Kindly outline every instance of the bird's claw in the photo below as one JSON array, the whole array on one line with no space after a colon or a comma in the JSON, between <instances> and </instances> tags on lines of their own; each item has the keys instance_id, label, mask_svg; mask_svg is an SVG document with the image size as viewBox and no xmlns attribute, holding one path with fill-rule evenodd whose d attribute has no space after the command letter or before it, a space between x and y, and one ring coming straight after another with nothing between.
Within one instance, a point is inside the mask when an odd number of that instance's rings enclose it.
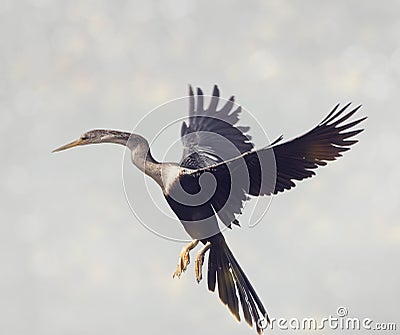
<instances>
[{"instance_id":1,"label":"bird's claw","mask_svg":"<svg viewBox=\"0 0 400 335\"><path fill-rule=\"evenodd\" d=\"M181 274L186 271L187 268L190 262L190 258L189 251L183 250L182 251L180 255L177 268L174 273L173 276L173 278L177 277L180 278Z\"/></svg>"},{"instance_id":2,"label":"bird's claw","mask_svg":"<svg viewBox=\"0 0 400 335\"><path fill-rule=\"evenodd\" d=\"M207 242L203 248L197 253L195 261L195 273L196 279L199 284L202 279L202 269L204 260L204 256L211 246L211 242Z\"/></svg>"},{"instance_id":3,"label":"bird's claw","mask_svg":"<svg viewBox=\"0 0 400 335\"><path fill-rule=\"evenodd\" d=\"M199 241L197 240L193 240L188 244L184 247L182 249L180 254L178 263L177 268L173 275L173 278L178 277L179 279L183 272L185 272L190 262L190 258L189 251L196 247Z\"/></svg>"},{"instance_id":4,"label":"bird's claw","mask_svg":"<svg viewBox=\"0 0 400 335\"><path fill-rule=\"evenodd\" d=\"M198 282L199 284L202 279L202 268L204 260L204 254L202 254L198 253L195 260L195 273L197 282Z\"/></svg>"}]
</instances>

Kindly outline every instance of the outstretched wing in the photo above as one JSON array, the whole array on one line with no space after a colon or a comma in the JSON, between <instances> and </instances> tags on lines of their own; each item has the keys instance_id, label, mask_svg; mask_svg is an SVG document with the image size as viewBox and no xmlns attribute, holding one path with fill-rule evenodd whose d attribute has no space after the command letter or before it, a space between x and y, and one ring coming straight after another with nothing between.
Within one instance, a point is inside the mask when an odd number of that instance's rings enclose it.
<instances>
[{"instance_id":1,"label":"outstretched wing","mask_svg":"<svg viewBox=\"0 0 400 335\"><path fill-rule=\"evenodd\" d=\"M348 151L359 140L350 139L363 131L363 129L354 129L354 127L367 118L364 117L348 123L343 123L359 110L361 106L355 108L343 116L342 115L350 105L350 102L338 111L339 104L329 113L327 117L311 130L305 134L290 141L286 142L251 153L245 156L251 178L251 185L249 194L254 195L261 195L282 192L296 186L294 181L298 181L312 177L315 173L315 169L319 166L325 166L327 162L335 160L342 156L342 152ZM262 177L269 171L261 171L265 168L260 165L260 161L271 159L272 153L275 160L276 166L276 181L272 192L271 185L263 185ZM266 183L270 182L270 179L266 178Z\"/></svg>"},{"instance_id":2,"label":"outstretched wing","mask_svg":"<svg viewBox=\"0 0 400 335\"><path fill-rule=\"evenodd\" d=\"M258 196L275 194L290 189L295 186L294 181L299 181L315 175L315 169L319 166L323 166L339 157L353 145L357 142L353 137L363 131L363 129L353 129L357 125L367 118L366 117L344 124L361 106L357 107L348 113L342 116L350 104L348 104L338 111L339 104L334 108L325 119L309 132L290 141L279 144L280 138L270 146L256 151L247 152L233 159L212 165L208 167L198 169L191 173L192 178L200 178L203 173L211 173L217 182L215 192L210 200L217 214L225 224L229 225L235 214L240 214L242 206L248 195Z\"/></svg>"},{"instance_id":3,"label":"outstretched wing","mask_svg":"<svg viewBox=\"0 0 400 335\"><path fill-rule=\"evenodd\" d=\"M197 89L197 96L194 96L191 86L189 86L189 113L188 124L184 121L181 128L181 135L183 146L183 153L180 165L186 167L195 168L204 167L236 157L253 149L253 145L250 141L251 137L245 134L249 129L249 127L234 126L238 121L241 110L240 106L233 110L234 105L234 99L233 95L219 110L218 105L220 101L220 94L217 85L215 85L212 94L210 102L206 109L204 105L204 95L200 88Z\"/></svg>"}]
</instances>

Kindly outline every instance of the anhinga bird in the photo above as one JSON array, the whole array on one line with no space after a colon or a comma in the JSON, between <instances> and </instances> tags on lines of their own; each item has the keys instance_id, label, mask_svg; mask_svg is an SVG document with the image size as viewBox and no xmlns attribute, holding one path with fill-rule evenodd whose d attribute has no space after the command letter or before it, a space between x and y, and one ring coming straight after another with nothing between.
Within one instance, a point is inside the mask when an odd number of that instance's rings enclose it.
<instances>
[{"instance_id":1,"label":"anhinga bird","mask_svg":"<svg viewBox=\"0 0 400 335\"><path fill-rule=\"evenodd\" d=\"M255 290L229 248L219 228L217 217L230 229L232 224L239 225L237 217L241 212L244 202L252 196L270 195L290 189L295 186L295 182L315 175L314 169L340 157L342 153L358 141L352 138L364 130L353 128L367 117L345 123L361 106L347 112L350 103L339 109L339 104L315 127L305 134L287 142L281 142L282 136L269 145L256 151L249 136L245 134L249 128L236 126L241 108L233 110L235 98L231 97L219 110L219 89L215 85L209 104L205 109L203 92L198 88L196 98L189 87L189 115L188 124L182 122L181 135L184 149L181 163L160 163L153 158L147 140L140 135L112 130L92 130L85 133L77 140L53 151L60 151L77 146L98 143L114 143L129 147L133 164L159 184L169 205L181 222L192 240L181 252L177 268L174 275L179 277L186 269L189 263L189 252L200 242L204 245L197 255L195 262L195 273L198 283L202 278L202 267L205 253L209 251L207 280L209 290L214 291L217 285L220 299L226 305L236 318L240 322L239 309L241 305L243 317L251 327L254 323L258 334L264 329L262 322L269 322L268 314Z\"/></svg>"}]
</instances>

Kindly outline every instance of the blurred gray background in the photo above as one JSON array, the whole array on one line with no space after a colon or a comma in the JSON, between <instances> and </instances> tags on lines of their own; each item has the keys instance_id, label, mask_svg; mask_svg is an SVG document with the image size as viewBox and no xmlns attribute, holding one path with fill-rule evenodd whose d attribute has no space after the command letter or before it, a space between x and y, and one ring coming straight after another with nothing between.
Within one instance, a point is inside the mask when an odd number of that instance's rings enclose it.
<instances>
[{"instance_id":1,"label":"blurred gray background","mask_svg":"<svg viewBox=\"0 0 400 335\"><path fill-rule=\"evenodd\" d=\"M316 177L275 198L267 215L255 229L233 229L226 236L230 246L256 288L272 317L296 318L334 316L339 305L347 307L351 317L368 317L377 322L398 322L400 268L398 264L400 245L398 168L400 61L400 3L396 1L190 1L22 1L0 0L0 129L1 133L0 284L0 334L154 334L158 333L191 334L255 334L245 323L238 324L214 294L208 292L204 281L198 286L194 280L193 264L180 280L171 279L182 244L163 239L149 232L134 218L125 199L121 175L123 152L121 147L109 145L80 148L56 155L49 152L92 128L132 129L145 114L166 101L186 95L189 82L210 94L213 83L219 83L223 98L235 93L238 102L254 114L272 138L283 134L288 138L303 133L322 119L337 102L363 104L362 114L369 116L358 144L340 160L319 170ZM163 222L153 203L141 203L141 193L146 192L141 174L132 165L131 178L137 181L137 203L154 212L154 221ZM154 156L160 157L163 149L157 149Z\"/></svg>"}]
</instances>

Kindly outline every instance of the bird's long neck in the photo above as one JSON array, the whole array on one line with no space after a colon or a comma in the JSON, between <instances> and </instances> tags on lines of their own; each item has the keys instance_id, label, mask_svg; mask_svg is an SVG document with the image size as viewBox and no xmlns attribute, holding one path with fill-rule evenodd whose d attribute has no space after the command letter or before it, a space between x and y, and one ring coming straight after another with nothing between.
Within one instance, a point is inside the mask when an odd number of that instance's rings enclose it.
<instances>
[{"instance_id":1,"label":"bird's long neck","mask_svg":"<svg viewBox=\"0 0 400 335\"><path fill-rule=\"evenodd\" d=\"M162 164L154 159L152 155L149 147L145 145L140 144L131 150L131 159L134 165L140 169L143 172L151 177L157 181L158 178L161 178L161 168Z\"/></svg>"},{"instance_id":2,"label":"bird's long neck","mask_svg":"<svg viewBox=\"0 0 400 335\"><path fill-rule=\"evenodd\" d=\"M164 164L159 162L155 160L151 153L149 145L146 139L145 139L139 135L134 135L133 133L130 137L126 144L126 145L131 151L131 157L132 163L144 173L152 178L163 188L162 169Z\"/></svg>"},{"instance_id":3,"label":"bird's long neck","mask_svg":"<svg viewBox=\"0 0 400 335\"><path fill-rule=\"evenodd\" d=\"M148 141L140 135L116 131L108 131L112 136L103 140L103 142L107 142L119 144L128 147L131 152L131 160L134 165L147 175L154 179L165 192L166 187L164 184L168 185L178 171L177 169L178 165L174 163L161 163L154 159L151 153Z\"/></svg>"}]
</instances>

